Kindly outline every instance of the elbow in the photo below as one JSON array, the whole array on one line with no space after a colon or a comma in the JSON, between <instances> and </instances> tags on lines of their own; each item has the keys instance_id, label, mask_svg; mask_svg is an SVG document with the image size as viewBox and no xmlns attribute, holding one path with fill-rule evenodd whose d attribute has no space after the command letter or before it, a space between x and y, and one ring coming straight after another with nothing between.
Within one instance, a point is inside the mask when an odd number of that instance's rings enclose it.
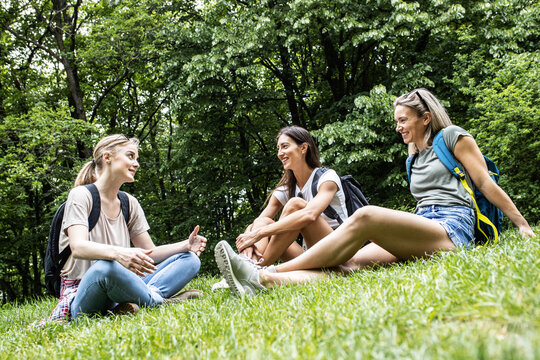
<instances>
[{"instance_id":1,"label":"elbow","mask_svg":"<svg viewBox=\"0 0 540 360\"><path fill-rule=\"evenodd\" d=\"M72 243L69 244L69 245L71 249L71 254L73 257L74 258L82 258L83 256L84 251L81 250L81 247L76 244Z\"/></svg>"},{"instance_id":2,"label":"elbow","mask_svg":"<svg viewBox=\"0 0 540 360\"><path fill-rule=\"evenodd\" d=\"M71 249L71 254L73 258L80 259L86 259L87 257L86 255L88 251L85 243L80 241L71 241L70 240L69 245Z\"/></svg>"},{"instance_id":3,"label":"elbow","mask_svg":"<svg viewBox=\"0 0 540 360\"><path fill-rule=\"evenodd\" d=\"M315 222L320 215L320 214L317 213L313 211L307 211L304 217L305 221L308 223L310 223Z\"/></svg>"}]
</instances>

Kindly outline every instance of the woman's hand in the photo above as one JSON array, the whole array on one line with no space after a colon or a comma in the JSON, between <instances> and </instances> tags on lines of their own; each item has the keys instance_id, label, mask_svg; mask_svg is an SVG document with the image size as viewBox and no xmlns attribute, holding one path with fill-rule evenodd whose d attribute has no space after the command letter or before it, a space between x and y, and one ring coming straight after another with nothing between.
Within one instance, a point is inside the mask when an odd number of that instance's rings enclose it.
<instances>
[{"instance_id":1,"label":"woman's hand","mask_svg":"<svg viewBox=\"0 0 540 360\"><path fill-rule=\"evenodd\" d=\"M236 240L236 246L239 252L241 252L248 247L252 246L253 245L260 240L259 236L258 235L258 231L249 231L239 235Z\"/></svg>"},{"instance_id":2,"label":"woman's hand","mask_svg":"<svg viewBox=\"0 0 540 360\"><path fill-rule=\"evenodd\" d=\"M205 237L198 235L199 228L198 224L194 229L190 235L188 239L189 249L198 256L204 251L206 246L207 240Z\"/></svg>"},{"instance_id":3,"label":"woman's hand","mask_svg":"<svg viewBox=\"0 0 540 360\"><path fill-rule=\"evenodd\" d=\"M131 271L140 276L145 276L145 273L153 273L157 268L153 265L154 263L153 259L148 256L153 250L151 249L146 250L139 248L123 248L119 247L121 248L116 248L117 253L115 259L117 261L126 268Z\"/></svg>"},{"instance_id":4,"label":"woman's hand","mask_svg":"<svg viewBox=\"0 0 540 360\"><path fill-rule=\"evenodd\" d=\"M520 235L524 238L535 237L535 235L534 233L528 224L524 225L518 227Z\"/></svg>"},{"instance_id":5,"label":"woman's hand","mask_svg":"<svg viewBox=\"0 0 540 360\"><path fill-rule=\"evenodd\" d=\"M241 254L251 259L260 259L263 255L257 248L257 247L253 245L248 247L247 247L243 250L238 252Z\"/></svg>"}]
</instances>

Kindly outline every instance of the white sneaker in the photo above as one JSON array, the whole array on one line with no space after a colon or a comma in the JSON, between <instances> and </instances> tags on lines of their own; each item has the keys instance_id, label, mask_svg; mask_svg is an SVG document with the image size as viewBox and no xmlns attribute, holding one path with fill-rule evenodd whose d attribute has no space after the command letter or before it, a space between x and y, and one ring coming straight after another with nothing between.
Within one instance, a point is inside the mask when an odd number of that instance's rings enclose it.
<instances>
[{"instance_id":1,"label":"white sneaker","mask_svg":"<svg viewBox=\"0 0 540 360\"><path fill-rule=\"evenodd\" d=\"M259 282L259 270L262 268L251 261L247 261L234 252L231 246L225 241L220 241L214 249L216 261L221 273L227 282L231 290L236 296L249 295L255 295L257 291L265 289Z\"/></svg>"},{"instance_id":2,"label":"white sneaker","mask_svg":"<svg viewBox=\"0 0 540 360\"><path fill-rule=\"evenodd\" d=\"M228 283L227 282L225 278L222 279L222 280L214 284L213 284L211 289L212 291L216 291L224 289L229 289Z\"/></svg>"}]
</instances>

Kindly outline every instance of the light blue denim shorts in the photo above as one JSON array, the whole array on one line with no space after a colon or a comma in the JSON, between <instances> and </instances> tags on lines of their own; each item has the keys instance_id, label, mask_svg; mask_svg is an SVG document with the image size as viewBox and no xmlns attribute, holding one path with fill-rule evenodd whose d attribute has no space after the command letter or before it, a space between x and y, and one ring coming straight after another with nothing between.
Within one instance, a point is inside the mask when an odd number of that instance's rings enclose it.
<instances>
[{"instance_id":1,"label":"light blue denim shorts","mask_svg":"<svg viewBox=\"0 0 540 360\"><path fill-rule=\"evenodd\" d=\"M469 207L461 206L447 206L429 205L417 209L415 213L426 218L435 220L441 224L446 231L449 237L456 247L464 246L466 247L474 245L475 211Z\"/></svg>"}]
</instances>

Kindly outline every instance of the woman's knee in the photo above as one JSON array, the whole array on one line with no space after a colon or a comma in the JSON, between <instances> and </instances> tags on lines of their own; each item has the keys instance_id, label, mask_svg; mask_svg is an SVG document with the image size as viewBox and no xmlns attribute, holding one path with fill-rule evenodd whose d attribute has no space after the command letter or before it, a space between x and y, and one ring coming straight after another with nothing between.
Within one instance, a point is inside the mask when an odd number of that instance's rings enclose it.
<instances>
[{"instance_id":1,"label":"woman's knee","mask_svg":"<svg viewBox=\"0 0 540 360\"><path fill-rule=\"evenodd\" d=\"M365 226L373 223L380 215L380 207L375 206L371 205L367 205L358 209L350 216L349 225L354 228L359 227Z\"/></svg>"},{"instance_id":2,"label":"woman's knee","mask_svg":"<svg viewBox=\"0 0 540 360\"><path fill-rule=\"evenodd\" d=\"M268 217L257 217L253 222L253 224L248 227L247 231L251 231L258 228L269 225L275 222L274 221L274 220Z\"/></svg>"},{"instance_id":3,"label":"woman's knee","mask_svg":"<svg viewBox=\"0 0 540 360\"><path fill-rule=\"evenodd\" d=\"M101 260L97 260L89 269L85 275L85 277L90 277L95 280L100 280L120 278L119 279L125 278L125 272L129 271L119 263L117 261Z\"/></svg>"},{"instance_id":4,"label":"woman's knee","mask_svg":"<svg viewBox=\"0 0 540 360\"><path fill-rule=\"evenodd\" d=\"M383 210L384 212L384 208L372 205L368 205L360 208L355 211L351 217L355 220L364 220L373 219L380 215Z\"/></svg>"},{"instance_id":5,"label":"woman's knee","mask_svg":"<svg viewBox=\"0 0 540 360\"><path fill-rule=\"evenodd\" d=\"M306 207L307 203L307 201L298 197L293 197L286 203L283 209L283 212L287 213L291 213L297 211L298 211Z\"/></svg>"},{"instance_id":6,"label":"woman's knee","mask_svg":"<svg viewBox=\"0 0 540 360\"><path fill-rule=\"evenodd\" d=\"M180 259L184 264L186 271L194 276L199 272L201 266L201 262L200 259L195 253L191 252L187 252L185 256L181 259Z\"/></svg>"},{"instance_id":7,"label":"woman's knee","mask_svg":"<svg viewBox=\"0 0 540 360\"><path fill-rule=\"evenodd\" d=\"M96 274L101 275L105 277L109 274L117 272L119 269L117 268L122 266L117 262L116 261L104 260L97 260L92 265L89 270Z\"/></svg>"}]
</instances>

